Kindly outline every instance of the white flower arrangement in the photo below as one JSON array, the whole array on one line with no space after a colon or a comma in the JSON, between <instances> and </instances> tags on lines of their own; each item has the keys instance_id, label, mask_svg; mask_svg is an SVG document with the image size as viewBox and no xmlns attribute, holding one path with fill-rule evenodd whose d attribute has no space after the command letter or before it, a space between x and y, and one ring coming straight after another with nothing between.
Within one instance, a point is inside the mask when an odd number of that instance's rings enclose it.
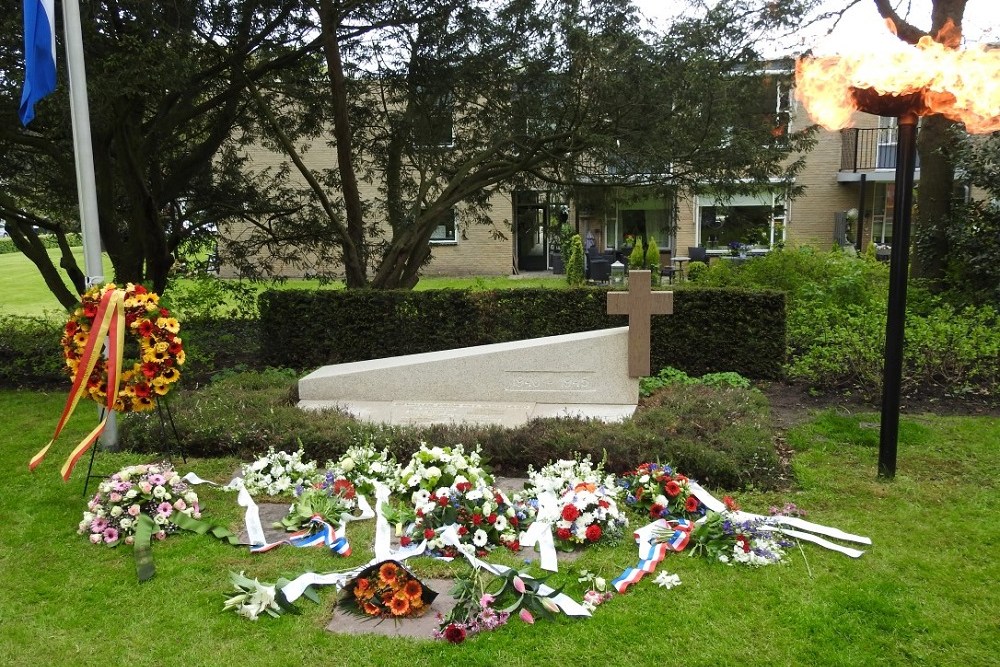
<instances>
[{"instance_id":1,"label":"white flower arrangement","mask_svg":"<svg viewBox=\"0 0 1000 667\"><path fill-rule=\"evenodd\" d=\"M606 473L600 463L595 466L587 455L584 459L574 460L561 459L548 464L537 472L529 465L528 474L527 494L534 497L543 492L549 492L559 497L580 483L591 484L598 488L603 487L605 494L616 498L621 492L614 475Z\"/></svg>"},{"instance_id":2,"label":"white flower arrangement","mask_svg":"<svg viewBox=\"0 0 1000 667\"><path fill-rule=\"evenodd\" d=\"M267 453L250 464L242 464L243 485L251 495L284 496L292 496L297 488L310 486L323 479L323 474L317 470L316 461L303 461L304 451L300 448L292 454L282 451L276 451L270 446Z\"/></svg>"},{"instance_id":3,"label":"white flower arrangement","mask_svg":"<svg viewBox=\"0 0 1000 667\"><path fill-rule=\"evenodd\" d=\"M171 519L176 513L182 513L196 519L201 517L198 496L176 472L169 463L128 466L101 482L95 495L89 502L78 528L78 534L87 534L92 543L116 546L120 543L133 544L139 516L145 514L151 517L158 528L152 537L161 540L178 529Z\"/></svg>"},{"instance_id":4,"label":"white flower arrangement","mask_svg":"<svg viewBox=\"0 0 1000 667\"><path fill-rule=\"evenodd\" d=\"M575 484L560 498L559 518L554 525L556 541L562 549L571 550L575 545L596 543L602 539L613 542L619 540L628 524L628 519L619 509L611 491L615 488L582 481Z\"/></svg>"},{"instance_id":5,"label":"white flower arrangement","mask_svg":"<svg viewBox=\"0 0 1000 667\"><path fill-rule=\"evenodd\" d=\"M492 482L492 477L483 467L479 446L474 451L466 452L462 444L446 447L437 446L431 447L422 442L418 451L414 453L407 465L400 471L396 490L404 495L411 495L418 490L425 490L432 493L442 488L449 488L462 478L476 488L488 487Z\"/></svg>"},{"instance_id":6,"label":"white flower arrangement","mask_svg":"<svg viewBox=\"0 0 1000 667\"><path fill-rule=\"evenodd\" d=\"M359 493L369 496L374 495L374 482L378 481L391 486L400 476L401 467L386 449L379 450L368 441L362 444L350 446L337 461L328 461L325 466L338 477L346 478L355 486Z\"/></svg>"}]
</instances>

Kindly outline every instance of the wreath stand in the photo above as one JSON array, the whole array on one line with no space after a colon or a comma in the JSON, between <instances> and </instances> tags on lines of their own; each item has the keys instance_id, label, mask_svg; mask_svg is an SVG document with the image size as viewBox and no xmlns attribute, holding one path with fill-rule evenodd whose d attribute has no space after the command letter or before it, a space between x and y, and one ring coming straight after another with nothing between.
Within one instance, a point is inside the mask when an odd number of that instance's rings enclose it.
<instances>
[{"instance_id":1,"label":"wreath stand","mask_svg":"<svg viewBox=\"0 0 1000 667\"><path fill-rule=\"evenodd\" d=\"M165 450L167 460L173 462L173 454L179 454L183 462L187 464L186 453L176 428L168 402L164 398L156 400L156 407L160 422L160 429L161 442L168 443L166 430L168 422L173 436L173 441L176 445L176 449L172 446ZM97 451L99 447L97 442L91 448L85 485L82 496L86 499L90 481L93 477L103 479L107 475L96 474L92 472ZM105 407L100 407L99 420L104 418Z\"/></svg>"}]
</instances>

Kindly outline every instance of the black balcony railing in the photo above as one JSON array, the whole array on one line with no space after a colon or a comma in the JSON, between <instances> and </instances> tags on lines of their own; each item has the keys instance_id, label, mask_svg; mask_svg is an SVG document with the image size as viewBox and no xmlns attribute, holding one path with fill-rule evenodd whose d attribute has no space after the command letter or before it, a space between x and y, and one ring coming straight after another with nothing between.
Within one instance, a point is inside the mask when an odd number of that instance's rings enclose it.
<instances>
[{"instance_id":1,"label":"black balcony railing","mask_svg":"<svg viewBox=\"0 0 1000 667\"><path fill-rule=\"evenodd\" d=\"M852 128L841 130L842 144L841 171L851 171L855 172L882 169L895 169L896 163L896 152L898 131L896 127L888 128L868 128L864 129ZM920 167L918 158L916 167Z\"/></svg>"}]
</instances>

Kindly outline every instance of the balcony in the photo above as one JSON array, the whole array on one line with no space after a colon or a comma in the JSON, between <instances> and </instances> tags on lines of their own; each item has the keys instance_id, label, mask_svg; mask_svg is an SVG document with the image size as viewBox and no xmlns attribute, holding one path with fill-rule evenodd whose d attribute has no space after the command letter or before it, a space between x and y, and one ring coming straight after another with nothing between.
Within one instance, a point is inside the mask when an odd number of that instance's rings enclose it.
<instances>
[{"instance_id":1,"label":"balcony","mask_svg":"<svg viewBox=\"0 0 1000 667\"><path fill-rule=\"evenodd\" d=\"M841 131L841 160L839 181L858 181L861 174L866 174L868 180L893 181L896 164L896 155L898 127L888 128L848 128ZM918 155L916 165L919 170L919 156Z\"/></svg>"}]
</instances>

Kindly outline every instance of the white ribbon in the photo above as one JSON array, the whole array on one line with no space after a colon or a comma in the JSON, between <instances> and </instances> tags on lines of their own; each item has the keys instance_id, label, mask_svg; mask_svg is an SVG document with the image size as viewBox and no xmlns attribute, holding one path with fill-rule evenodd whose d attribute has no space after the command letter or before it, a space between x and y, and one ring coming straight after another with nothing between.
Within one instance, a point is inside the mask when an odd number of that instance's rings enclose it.
<instances>
[{"instance_id":1,"label":"white ribbon","mask_svg":"<svg viewBox=\"0 0 1000 667\"><path fill-rule=\"evenodd\" d=\"M872 543L870 538L852 534L837 529L806 521L797 517L767 516L740 511L732 513L736 522L762 520L774 525L775 529L789 536L813 543L854 558L860 557L864 551L844 547L812 534L814 533L846 541L869 545ZM690 482L691 493L709 509L720 513L726 511L726 505L714 497L696 482ZM801 529L795 530L783 526Z\"/></svg>"},{"instance_id":2,"label":"white ribbon","mask_svg":"<svg viewBox=\"0 0 1000 667\"><path fill-rule=\"evenodd\" d=\"M235 477L224 488L238 490L237 503L246 509L244 519L249 542L252 547L267 544L266 539L259 515L259 508L246 488L241 477ZM193 485L206 484L217 487L221 485L209 480L202 479L193 472L189 472L182 479Z\"/></svg>"}]
</instances>

